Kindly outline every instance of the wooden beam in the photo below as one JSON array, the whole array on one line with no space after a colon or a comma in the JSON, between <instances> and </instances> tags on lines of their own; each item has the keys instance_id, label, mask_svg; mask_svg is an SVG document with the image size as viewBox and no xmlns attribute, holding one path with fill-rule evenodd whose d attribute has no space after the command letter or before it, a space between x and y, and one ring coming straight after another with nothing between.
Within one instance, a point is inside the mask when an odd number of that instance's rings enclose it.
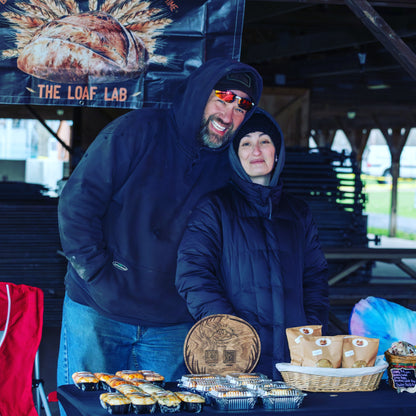
<instances>
[{"instance_id":1,"label":"wooden beam","mask_svg":"<svg viewBox=\"0 0 416 416\"><path fill-rule=\"evenodd\" d=\"M404 146L407 140L410 129L408 128L392 128L390 129L382 127L380 121L377 123L381 126L379 128L387 143L391 154L391 168L390 170L392 178L391 199L391 203L389 221L389 237L395 237L397 232L397 216L398 194L398 181L400 169L400 157Z\"/></svg>"},{"instance_id":2,"label":"wooden beam","mask_svg":"<svg viewBox=\"0 0 416 416\"><path fill-rule=\"evenodd\" d=\"M372 33L365 30L364 26L362 30L353 33L347 32L342 28L324 27L324 20L318 17L323 27L317 32L305 33L297 35L289 35L283 27L279 29L280 36L277 36L275 40L264 40L260 42L247 41L243 44L242 51L243 58L249 58L251 62L259 62L275 60L283 57L287 57L310 54L318 52L335 51L341 49L374 44L379 42ZM415 25L403 23L403 16L391 18L390 24L395 27L399 28L396 35L402 39L415 37L416 32ZM265 31L267 26L263 22L260 26L250 23L246 18L243 36L247 37L248 32L255 37L259 38ZM346 69L340 61L337 66L345 71ZM351 66L351 62L356 62L357 56L355 59L346 63L347 67ZM261 15L264 20L266 15L268 19L271 13ZM357 71L357 65L354 65L355 71ZM366 70L371 69L366 65ZM334 15L330 17L334 20ZM306 68L304 72L309 72ZM281 35L285 32L285 36ZM332 70L329 70L331 75ZM335 57L334 60L339 59Z\"/></svg>"},{"instance_id":3,"label":"wooden beam","mask_svg":"<svg viewBox=\"0 0 416 416\"><path fill-rule=\"evenodd\" d=\"M32 106L28 105L27 104L27 108L30 112L42 125L64 148L67 151L71 154L74 150L69 146L58 136L56 132L55 132L50 128L42 117L36 112Z\"/></svg>"},{"instance_id":4,"label":"wooden beam","mask_svg":"<svg viewBox=\"0 0 416 416\"><path fill-rule=\"evenodd\" d=\"M373 8L367 0L344 0L346 4L363 23L376 37L410 75L416 80L416 55L390 27L378 13Z\"/></svg>"}]
</instances>

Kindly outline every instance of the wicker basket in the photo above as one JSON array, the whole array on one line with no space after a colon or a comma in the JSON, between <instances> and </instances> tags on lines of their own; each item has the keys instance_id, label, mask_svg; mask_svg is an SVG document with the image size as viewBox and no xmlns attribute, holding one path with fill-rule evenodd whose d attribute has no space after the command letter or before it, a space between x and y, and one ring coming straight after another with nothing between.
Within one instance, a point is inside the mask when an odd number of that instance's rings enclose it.
<instances>
[{"instance_id":1,"label":"wicker basket","mask_svg":"<svg viewBox=\"0 0 416 416\"><path fill-rule=\"evenodd\" d=\"M276 366L286 383L299 389L304 391L315 392L343 392L372 391L377 389L383 374L388 365L384 360L379 360L374 367L370 367L355 369L346 368L332 369L320 369L312 367L291 366L293 365L286 363L277 364Z\"/></svg>"},{"instance_id":2,"label":"wicker basket","mask_svg":"<svg viewBox=\"0 0 416 416\"><path fill-rule=\"evenodd\" d=\"M412 367L416 367L416 356L400 356L389 353L389 351L385 351L385 357L389 365L395 366Z\"/></svg>"},{"instance_id":3,"label":"wicker basket","mask_svg":"<svg viewBox=\"0 0 416 416\"><path fill-rule=\"evenodd\" d=\"M387 351L385 353L385 357L388 363L388 368L387 372L390 385L395 389L400 390L414 387L416 384L415 376L416 370L416 356L402 356L394 355ZM407 386L401 385L403 382L403 373L407 374L405 372L409 371L410 378L407 382ZM397 372L403 369L403 371L399 376ZM392 373L392 370L397 374L395 377Z\"/></svg>"}]
</instances>

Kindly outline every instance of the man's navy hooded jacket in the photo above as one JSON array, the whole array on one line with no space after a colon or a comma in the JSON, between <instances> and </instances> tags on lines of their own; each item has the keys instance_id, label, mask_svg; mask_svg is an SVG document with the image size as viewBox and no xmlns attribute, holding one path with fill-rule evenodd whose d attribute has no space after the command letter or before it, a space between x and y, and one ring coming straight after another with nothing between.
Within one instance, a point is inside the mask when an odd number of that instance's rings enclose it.
<instances>
[{"instance_id":1,"label":"man's navy hooded jacket","mask_svg":"<svg viewBox=\"0 0 416 416\"><path fill-rule=\"evenodd\" d=\"M233 169L232 180L227 186L202 198L193 211L179 248L176 282L178 290L187 302L188 308L193 317L198 320L213 314L231 314L246 320L257 330L261 343L261 357L255 370L275 379L279 376L274 365L278 362L291 362L285 332L286 328L309 324L322 324L325 333L328 321L328 297L327 264L319 242L318 231L308 207L303 201L284 192L280 175L284 165L285 151L282 134L278 125L269 115L258 108L258 112L265 114L275 126L275 133L272 138L279 158L268 187L253 183L243 168L237 154L238 145L237 140L229 148L230 158Z\"/></svg>"},{"instance_id":2,"label":"man's navy hooded jacket","mask_svg":"<svg viewBox=\"0 0 416 416\"><path fill-rule=\"evenodd\" d=\"M178 90L172 109L154 109L148 108L132 111L109 124L92 143L64 187L59 204L59 225L62 248L68 260L68 269L65 281L67 293L72 300L90 306L109 318L132 324L150 326L162 326L192 321L185 303L174 288L177 248L189 215L197 200L204 194L225 184L229 177L230 171L226 145L216 150L201 146L197 139L205 106L215 84L228 72L251 72L257 81L258 91L254 99L257 104L261 94L262 82L260 75L252 68L237 61L215 58L192 72L184 86Z\"/></svg>"}]
</instances>

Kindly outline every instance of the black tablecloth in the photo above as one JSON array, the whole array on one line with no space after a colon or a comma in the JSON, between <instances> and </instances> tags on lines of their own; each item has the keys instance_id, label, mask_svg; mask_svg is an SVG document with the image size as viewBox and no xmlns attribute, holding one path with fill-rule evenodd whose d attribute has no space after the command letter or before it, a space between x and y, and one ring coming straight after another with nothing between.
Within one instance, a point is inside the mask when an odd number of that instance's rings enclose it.
<instances>
[{"instance_id":1,"label":"black tablecloth","mask_svg":"<svg viewBox=\"0 0 416 416\"><path fill-rule=\"evenodd\" d=\"M398 393L389 386L386 381L382 380L379 389L371 392L325 393L308 393L299 409L281 412L285 415L336 416L385 416L416 415L416 394L406 392ZM69 416L107 416L110 414L99 404L99 395L103 392L83 392L74 385L59 386L57 391L60 402ZM219 416L244 414L248 416L262 416L272 412L259 408L248 411L237 411L221 412L205 405L202 414ZM168 383L164 388L175 390L176 383ZM173 415L190 416L191 413L180 412Z\"/></svg>"}]
</instances>

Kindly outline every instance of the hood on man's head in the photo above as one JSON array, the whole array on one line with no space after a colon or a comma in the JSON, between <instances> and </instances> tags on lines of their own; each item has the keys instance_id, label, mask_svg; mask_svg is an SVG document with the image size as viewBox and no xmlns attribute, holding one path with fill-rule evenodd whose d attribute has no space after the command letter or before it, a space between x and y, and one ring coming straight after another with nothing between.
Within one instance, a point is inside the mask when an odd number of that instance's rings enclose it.
<instances>
[{"instance_id":1,"label":"hood on man's head","mask_svg":"<svg viewBox=\"0 0 416 416\"><path fill-rule=\"evenodd\" d=\"M239 90L245 92L251 99L255 99L257 91L256 81L251 73L244 72L231 72L227 74L217 82L214 88L215 89L224 91L229 90Z\"/></svg>"},{"instance_id":2,"label":"hood on man's head","mask_svg":"<svg viewBox=\"0 0 416 416\"><path fill-rule=\"evenodd\" d=\"M227 59L216 57L206 61L206 62L191 71L188 77L183 79L183 82L178 82L168 94L172 94L172 103L171 107L179 130L179 134L182 138L181 140L187 143L189 147L193 148L199 151L200 143L196 139L198 136L205 107L212 91L220 79L231 73L249 74L252 81L250 85L255 92L253 98L254 103L259 103L263 84L260 74L252 67L236 60ZM247 116L254 112L254 107L247 112Z\"/></svg>"},{"instance_id":3,"label":"hood on man's head","mask_svg":"<svg viewBox=\"0 0 416 416\"><path fill-rule=\"evenodd\" d=\"M234 149L238 155L239 144L242 138L248 134L254 132L259 131L268 135L269 135L272 140L276 150L276 154L278 154L280 149L281 143L281 133L273 122L269 117L262 113L256 112L241 126L233 140Z\"/></svg>"}]
</instances>

